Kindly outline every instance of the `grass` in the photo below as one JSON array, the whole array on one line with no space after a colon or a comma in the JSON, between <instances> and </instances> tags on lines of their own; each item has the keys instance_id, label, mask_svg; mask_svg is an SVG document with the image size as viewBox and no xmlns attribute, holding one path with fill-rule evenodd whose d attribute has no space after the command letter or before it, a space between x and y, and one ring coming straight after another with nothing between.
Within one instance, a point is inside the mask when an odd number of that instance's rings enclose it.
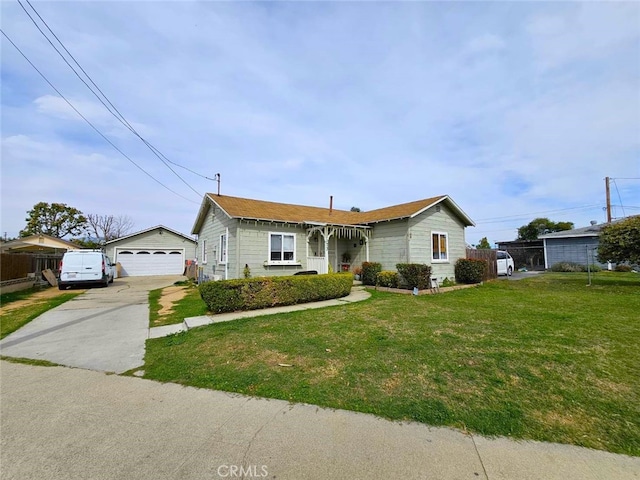
<instances>
[{"instance_id":1,"label":"grass","mask_svg":"<svg viewBox=\"0 0 640 480\"><path fill-rule=\"evenodd\" d=\"M149 315L150 321L150 327L154 327L179 323L181 323L185 318L204 315L207 314L207 307L201 299L199 291L196 285L191 282L185 284L185 282L177 282L176 285L185 285L187 288L187 295L181 300L174 303L172 311L164 315L158 314L161 308L160 301L163 289L158 289L150 291L149 296L149 301L150 311Z\"/></svg>"},{"instance_id":2,"label":"grass","mask_svg":"<svg viewBox=\"0 0 640 480\"><path fill-rule=\"evenodd\" d=\"M56 307L81 294L83 292L75 292L73 293L64 293L53 297L36 300L31 304L16 308L0 314L0 339L1 339L12 333L42 314L51 309ZM27 299L38 291L30 288L30 290L8 293L1 296L0 301L3 306L18 300Z\"/></svg>"},{"instance_id":3,"label":"grass","mask_svg":"<svg viewBox=\"0 0 640 480\"><path fill-rule=\"evenodd\" d=\"M19 357L11 357L0 355L0 360L6 361L11 363L15 363L36 366L52 367L57 366L62 366L58 364L45 360L31 359Z\"/></svg>"},{"instance_id":4,"label":"grass","mask_svg":"<svg viewBox=\"0 0 640 480\"><path fill-rule=\"evenodd\" d=\"M602 272L595 275L592 287L587 287L587 274L547 274L521 281L494 281L480 287L431 296L412 296L374 292L371 300L351 305L246 319L212 325L147 342L145 378L369 413L400 420L412 420L432 425L444 425L484 434L557 442L640 456L640 276L632 274Z\"/></svg>"}]
</instances>

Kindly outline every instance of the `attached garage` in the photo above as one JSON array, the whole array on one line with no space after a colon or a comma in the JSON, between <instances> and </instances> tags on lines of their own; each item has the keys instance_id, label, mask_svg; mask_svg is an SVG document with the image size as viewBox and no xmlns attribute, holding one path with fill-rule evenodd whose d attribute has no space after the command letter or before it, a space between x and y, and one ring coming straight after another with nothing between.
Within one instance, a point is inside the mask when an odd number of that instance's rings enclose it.
<instances>
[{"instance_id":1,"label":"attached garage","mask_svg":"<svg viewBox=\"0 0 640 480\"><path fill-rule=\"evenodd\" d=\"M120 264L121 276L181 275L184 271L186 260L194 259L196 242L192 238L163 226L158 226L107 242L107 253L115 262Z\"/></svg>"}]
</instances>

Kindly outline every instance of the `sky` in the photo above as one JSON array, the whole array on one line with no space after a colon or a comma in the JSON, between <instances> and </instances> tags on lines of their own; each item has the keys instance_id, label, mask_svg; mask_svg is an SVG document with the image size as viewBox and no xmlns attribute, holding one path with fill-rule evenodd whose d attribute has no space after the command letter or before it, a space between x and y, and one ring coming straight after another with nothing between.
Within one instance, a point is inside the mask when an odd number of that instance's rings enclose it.
<instances>
[{"instance_id":1,"label":"sky","mask_svg":"<svg viewBox=\"0 0 640 480\"><path fill-rule=\"evenodd\" d=\"M205 192L217 192L214 174L221 174L221 194L272 201L328 207L331 194L337 209L360 208L365 211L444 194L449 195L477 224L466 231L466 241L473 245L486 236L491 243L517 238L517 228L538 217L574 222L576 227L605 221L605 177L610 177L614 219L640 213L640 2L606 2L178 2L152 1L30 2L41 17L137 134L132 133L98 101L45 39L16 0L0 1L1 29L58 90L58 94L2 35L1 40L1 234L15 237L26 224L27 211L40 201L65 203L86 213L131 216L138 231L160 224L189 235ZM54 39L25 0L20 0L45 32ZM169 160L170 170L139 137ZM96 128L101 136L67 104L64 97Z\"/></svg>"}]
</instances>

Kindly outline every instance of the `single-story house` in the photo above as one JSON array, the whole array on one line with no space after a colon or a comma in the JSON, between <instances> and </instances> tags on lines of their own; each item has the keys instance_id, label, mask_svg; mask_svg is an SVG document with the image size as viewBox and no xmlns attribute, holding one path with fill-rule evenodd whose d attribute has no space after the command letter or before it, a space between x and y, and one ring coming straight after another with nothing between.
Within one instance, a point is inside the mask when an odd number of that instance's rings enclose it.
<instances>
[{"instance_id":1,"label":"single-story house","mask_svg":"<svg viewBox=\"0 0 640 480\"><path fill-rule=\"evenodd\" d=\"M432 276L441 280L446 277L453 278L455 261L466 256L465 227L475 225L466 213L447 195L434 197L366 212L357 212L273 202L219 195L209 193L205 195L192 230L198 236L197 259L202 276L211 279L230 279L243 277L246 265L253 276L288 275L311 269L323 274L332 271L348 271L366 261L381 262L383 270L396 270L396 263L425 263L432 266Z\"/></svg>"},{"instance_id":2,"label":"single-story house","mask_svg":"<svg viewBox=\"0 0 640 480\"><path fill-rule=\"evenodd\" d=\"M36 234L2 243L0 246L1 253L23 253L46 254L62 254L69 250L76 250L82 247L69 241L44 234Z\"/></svg>"},{"instance_id":3,"label":"single-story house","mask_svg":"<svg viewBox=\"0 0 640 480\"><path fill-rule=\"evenodd\" d=\"M195 260L196 242L193 238L164 226L159 225L106 242L105 246L107 255L113 261L121 265L120 276L141 276L183 274L186 260Z\"/></svg>"},{"instance_id":4,"label":"single-story house","mask_svg":"<svg viewBox=\"0 0 640 480\"><path fill-rule=\"evenodd\" d=\"M585 227L551 233L539 236L543 243L545 263L545 268L548 269L557 263L562 262L571 262L586 266L595 264L606 269L607 265L597 261L597 250L599 243L599 238L600 230L608 223L598 224L594 221L587 227Z\"/></svg>"}]
</instances>

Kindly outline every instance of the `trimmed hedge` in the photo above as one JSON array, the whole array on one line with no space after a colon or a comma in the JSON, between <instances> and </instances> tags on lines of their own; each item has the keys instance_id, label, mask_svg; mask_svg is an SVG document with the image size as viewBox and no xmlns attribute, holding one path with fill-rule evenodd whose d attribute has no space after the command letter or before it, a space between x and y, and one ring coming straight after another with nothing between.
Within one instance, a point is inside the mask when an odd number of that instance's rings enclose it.
<instances>
[{"instance_id":1,"label":"trimmed hedge","mask_svg":"<svg viewBox=\"0 0 640 480\"><path fill-rule=\"evenodd\" d=\"M420 290L422 290L430 288L431 267L425 264L405 263L398 263L396 267L403 281L401 283L406 284L407 288L411 290L416 287Z\"/></svg>"},{"instance_id":2,"label":"trimmed hedge","mask_svg":"<svg viewBox=\"0 0 640 480\"><path fill-rule=\"evenodd\" d=\"M362 262L362 284L376 286L377 276L382 270L381 263L375 262Z\"/></svg>"},{"instance_id":3,"label":"trimmed hedge","mask_svg":"<svg viewBox=\"0 0 640 480\"><path fill-rule=\"evenodd\" d=\"M252 310L278 306L297 304L343 297L350 293L353 282L353 276L349 273L339 273L337 274L264 277L203 282L199 287L200 295L210 311L217 313L230 312L240 310Z\"/></svg>"},{"instance_id":4,"label":"trimmed hedge","mask_svg":"<svg viewBox=\"0 0 640 480\"><path fill-rule=\"evenodd\" d=\"M381 271L377 276L377 285L385 287L396 288L399 282L399 276L397 272L393 271Z\"/></svg>"},{"instance_id":5,"label":"trimmed hedge","mask_svg":"<svg viewBox=\"0 0 640 480\"><path fill-rule=\"evenodd\" d=\"M456 282L467 284L475 284L481 282L488 268L487 260L466 258L461 258L456 263L454 269Z\"/></svg>"}]
</instances>

